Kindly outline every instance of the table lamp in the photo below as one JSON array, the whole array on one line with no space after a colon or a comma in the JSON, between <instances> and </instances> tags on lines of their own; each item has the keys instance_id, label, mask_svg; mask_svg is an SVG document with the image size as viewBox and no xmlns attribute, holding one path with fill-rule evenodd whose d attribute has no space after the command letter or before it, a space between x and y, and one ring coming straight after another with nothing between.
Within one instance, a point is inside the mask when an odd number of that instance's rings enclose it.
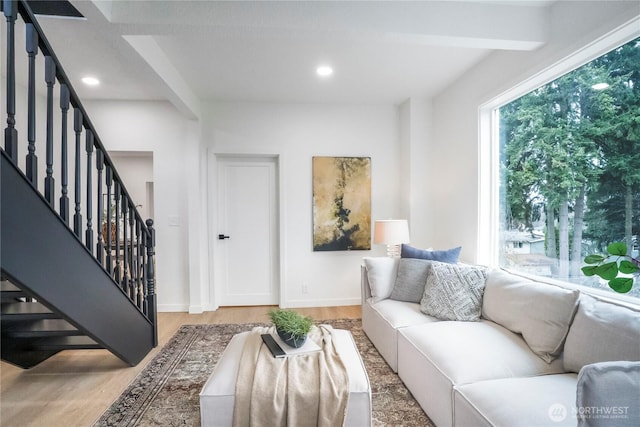
<instances>
[{"instance_id":1,"label":"table lamp","mask_svg":"<svg viewBox=\"0 0 640 427\"><path fill-rule=\"evenodd\" d=\"M402 219L398 220L376 220L374 226L374 244L387 244L387 256L392 257L400 257L400 245L403 243L410 243L408 224L407 220Z\"/></svg>"}]
</instances>

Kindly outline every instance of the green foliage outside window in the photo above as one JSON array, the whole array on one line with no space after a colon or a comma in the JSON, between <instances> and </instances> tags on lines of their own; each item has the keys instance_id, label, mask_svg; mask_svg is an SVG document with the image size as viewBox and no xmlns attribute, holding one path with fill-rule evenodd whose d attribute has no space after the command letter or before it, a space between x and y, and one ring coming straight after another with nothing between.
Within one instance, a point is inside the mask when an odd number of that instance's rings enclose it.
<instances>
[{"instance_id":1,"label":"green foliage outside window","mask_svg":"<svg viewBox=\"0 0 640 427\"><path fill-rule=\"evenodd\" d=\"M623 242L626 253L618 254L623 246L615 246L617 255L637 259L640 242L640 37L500 108L500 138L502 193L502 222L504 230L544 236L544 247L540 249L539 262L548 262L551 276L593 286L600 286L594 277L599 275L590 267L606 270L593 255L588 272L592 274L585 278L582 261L585 255L604 252L611 242ZM517 268L518 258L505 250L501 264ZM616 285L618 289L626 288L630 282L626 279L623 287ZM597 83L607 83L603 90ZM640 290L634 289L636 296L640 296Z\"/></svg>"}]
</instances>

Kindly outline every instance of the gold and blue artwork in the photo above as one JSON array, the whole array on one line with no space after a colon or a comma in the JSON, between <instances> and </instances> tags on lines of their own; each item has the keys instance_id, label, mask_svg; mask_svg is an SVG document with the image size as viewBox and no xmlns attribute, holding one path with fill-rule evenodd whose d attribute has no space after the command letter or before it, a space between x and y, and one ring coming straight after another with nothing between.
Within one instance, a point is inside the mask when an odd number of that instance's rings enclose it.
<instances>
[{"instance_id":1,"label":"gold and blue artwork","mask_svg":"<svg viewBox=\"0 0 640 427\"><path fill-rule=\"evenodd\" d=\"M313 251L371 250L371 157L313 157Z\"/></svg>"}]
</instances>

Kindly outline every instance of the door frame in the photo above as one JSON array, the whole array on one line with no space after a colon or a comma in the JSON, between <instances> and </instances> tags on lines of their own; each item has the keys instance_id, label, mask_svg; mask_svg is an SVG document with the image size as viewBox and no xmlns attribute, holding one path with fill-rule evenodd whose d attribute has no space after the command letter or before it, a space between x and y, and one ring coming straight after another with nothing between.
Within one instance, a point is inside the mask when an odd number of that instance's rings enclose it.
<instances>
[{"instance_id":1,"label":"door frame","mask_svg":"<svg viewBox=\"0 0 640 427\"><path fill-rule=\"evenodd\" d=\"M277 221L278 249L276 254L278 258L276 275L278 284L278 304L283 308L284 302L286 275L285 265L286 243L286 220L284 183L285 157L283 153L279 152L261 151L257 153L249 152L240 152L236 150L210 149L207 155L207 163L208 175L207 179L208 195L207 217L208 223L209 271L209 308L214 311L220 307L220 297L222 290L222 280L217 265L221 263L218 248L218 239L219 221L217 208L218 188L218 161L227 158L260 158L274 160L276 169L275 183L277 203Z\"/></svg>"}]
</instances>

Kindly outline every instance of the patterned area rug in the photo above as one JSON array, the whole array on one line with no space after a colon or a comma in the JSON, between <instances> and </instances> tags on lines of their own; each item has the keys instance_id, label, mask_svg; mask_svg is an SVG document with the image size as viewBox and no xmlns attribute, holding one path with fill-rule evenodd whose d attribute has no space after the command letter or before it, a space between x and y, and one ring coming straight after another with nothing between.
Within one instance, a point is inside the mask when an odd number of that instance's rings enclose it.
<instances>
[{"instance_id":1,"label":"patterned area rug","mask_svg":"<svg viewBox=\"0 0 640 427\"><path fill-rule=\"evenodd\" d=\"M125 391L99 419L94 426L200 426L199 393L213 370L223 351L233 335L260 325L256 324L209 324L205 325L183 325L161 351L133 381ZM331 324L334 328L350 330L365 364L372 390L373 426L434 426L399 378L389 367L363 332L360 320L342 319L317 322Z\"/></svg>"}]
</instances>

